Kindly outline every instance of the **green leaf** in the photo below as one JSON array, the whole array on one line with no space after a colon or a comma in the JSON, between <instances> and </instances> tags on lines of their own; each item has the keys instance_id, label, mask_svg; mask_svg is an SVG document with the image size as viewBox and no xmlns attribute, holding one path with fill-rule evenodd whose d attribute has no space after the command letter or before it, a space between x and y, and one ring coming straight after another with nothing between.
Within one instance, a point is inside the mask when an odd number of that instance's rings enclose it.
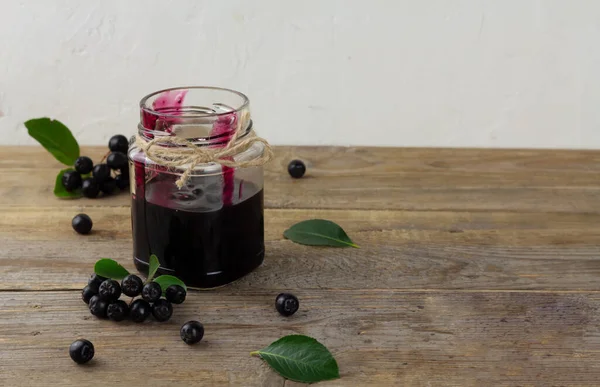
<instances>
[{"instance_id":1,"label":"green leaf","mask_svg":"<svg viewBox=\"0 0 600 387\"><path fill-rule=\"evenodd\" d=\"M148 272L147 282L151 282L154 277L154 276L160 265L159 261L156 255L152 254L150 257L149 262L149 274Z\"/></svg>"},{"instance_id":2,"label":"green leaf","mask_svg":"<svg viewBox=\"0 0 600 387\"><path fill-rule=\"evenodd\" d=\"M64 173L68 171L72 171L72 168L68 168L60 171L57 176L55 181L54 192L54 196L65 199L71 199L78 198L82 196L81 190L71 191L67 191L64 187L62 183L62 178Z\"/></svg>"},{"instance_id":3,"label":"green leaf","mask_svg":"<svg viewBox=\"0 0 600 387\"><path fill-rule=\"evenodd\" d=\"M284 232L284 237L300 244L315 246L349 247L360 248L352 241L341 227L335 223L327 220L319 219L314 219L301 222L294 225Z\"/></svg>"},{"instance_id":4,"label":"green leaf","mask_svg":"<svg viewBox=\"0 0 600 387\"><path fill-rule=\"evenodd\" d=\"M35 139L60 162L71 167L80 155L79 145L71 132L64 124L57 120L52 120L48 118L39 118L29 120L25 122L29 135Z\"/></svg>"},{"instance_id":5,"label":"green leaf","mask_svg":"<svg viewBox=\"0 0 600 387\"><path fill-rule=\"evenodd\" d=\"M172 285L179 285L184 288L187 293L187 288L184 282L182 281L178 278L174 276L170 275L161 275L153 280L153 282L157 282L160 285L164 295L165 292L168 287Z\"/></svg>"},{"instance_id":6,"label":"green leaf","mask_svg":"<svg viewBox=\"0 0 600 387\"><path fill-rule=\"evenodd\" d=\"M100 276L116 280L121 279L130 274L126 269L113 259L104 258L97 261L94 267L94 272Z\"/></svg>"},{"instance_id":7,"label":"green leaf","mask_svg":"<svg viewBox=\"0 0 600 387\"><path fill-rule=\"evenodd\" d=\"M339 378L339 371L337 363L328 349L316 340L307 336L299 335L290 335L277 340L267 347L251 353L251 355L258 355L263 359L277 372L286 379L304 383L310 383Z\"/></svg>"}]
</instances>

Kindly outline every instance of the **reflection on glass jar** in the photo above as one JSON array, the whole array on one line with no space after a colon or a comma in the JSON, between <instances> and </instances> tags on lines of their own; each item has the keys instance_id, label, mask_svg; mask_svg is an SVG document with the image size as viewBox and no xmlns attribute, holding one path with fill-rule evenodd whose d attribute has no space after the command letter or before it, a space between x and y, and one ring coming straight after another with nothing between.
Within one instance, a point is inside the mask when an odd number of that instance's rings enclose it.
<instances>
[{"instance_id":1,"label":"reflection on glass jar","mask_svg":"<svg viewBox=\"0 0 600 387\"><path fill-rule=\"evenodd\" d=\"M263 166L228 167L215 163L198 164L192 169L189 177L180 188L176 183L190 165L168 166L152 160L133 140L129 152L132 200L132 217L134 261L137 269L147 274L149 256L154 253L160 260L159 274L174 274L192 287L207 288L223 285L238 279L260 265L264 256ZM252 131L248 99L241 93L219 88L194 87L156 92L141 100L141 119L137 135L148 141L159 136L183 137L197 147L218 148L225 147L236 130L241 131L236 141L243 141ZM265 144L255 141L246 149L228 158L236 163L261 158L265 150ZM156 144L162 147L173 146L168 144Z\"/></svg>"}]
</instances>

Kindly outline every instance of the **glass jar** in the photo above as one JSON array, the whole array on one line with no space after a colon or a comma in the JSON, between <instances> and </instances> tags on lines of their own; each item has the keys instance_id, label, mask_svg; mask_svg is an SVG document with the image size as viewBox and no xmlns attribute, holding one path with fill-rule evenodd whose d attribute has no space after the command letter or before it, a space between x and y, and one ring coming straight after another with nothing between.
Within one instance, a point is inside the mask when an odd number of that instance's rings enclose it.
<instances>
[{"instance_id":1,"label":"glass jar","mask_svg":"<svg viewBox=\"0 0 600 387\"><path fill-rule=\"evenodd\" d=\"M128 153L130 166L132 202L131 212L132 218L134 263L139 271L147 274L149 257L154 253L161 263L157 274L173 274L192 287L209 288L227 284L251 272L263 262L264 254L263 175L263 166L227 167L213 161L194 165L167 166L159 161L153 161L139 144L140 139L146 141L167 136L187 139L189 148L216 149L226 147L235 130L239 131L237 142L244 141L252 132L248 97L236 91L209 87L191 87L164 90L146 96L140 101L141 115L137 140L132 142ZM260 142L253 142L248 148L226 159L237 162L252 160L262 157L266 146ZM190 169L189 177L179 189L177 183L186 169ZM156 143L154 147L179 147L168 143Z\"/></svg>"}]
</instances>

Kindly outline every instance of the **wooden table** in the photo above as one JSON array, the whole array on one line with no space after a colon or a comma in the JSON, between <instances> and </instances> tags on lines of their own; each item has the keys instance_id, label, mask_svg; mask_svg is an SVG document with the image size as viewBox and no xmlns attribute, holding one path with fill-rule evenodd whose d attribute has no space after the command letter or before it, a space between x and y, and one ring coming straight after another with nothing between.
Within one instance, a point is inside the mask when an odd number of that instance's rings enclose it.
<instances>
[{"instance_id":1,"label":"wooden table","mask_svg":"<svg viewBox=\"0 0 600 387\"><path fill-rule=\"evenodd\" d=\"M257 271L234 284L213 291L193 292L168 323L115 323L92 318L79 296L97 258L113 257L133 270L128 194L104 199L64 201L53 198L52 187L59 165L39 147L3 147L0 155L0 386L67 385L143 385L147 386L204 385L291 386L250 353L289 333L312 335L326 345L338 360L342 378L322 386L600 386L600 151L349 148L280 147L266 172L266 261ZM324 218L339 222L362 249L308 248L283 239L282 232L293 223L310 218ZM87 366L76 366L68 356L68 345L79 336L92 340L96 347L96 358ZM200 319L206 327L205 341L194 347L187 346L179 339L179 326L189 319ZM301 299L301 310L291 318L280 317L274 310L274 297L283 290L294 292ZM69 221L78 212L87 212L95 222L93 235L76 235ZM297 181L288 177L285 166L293 157L306 160L309 175ZM82 153L99 160L105 148L85 148Z\"/></svg>"}]
</instances>

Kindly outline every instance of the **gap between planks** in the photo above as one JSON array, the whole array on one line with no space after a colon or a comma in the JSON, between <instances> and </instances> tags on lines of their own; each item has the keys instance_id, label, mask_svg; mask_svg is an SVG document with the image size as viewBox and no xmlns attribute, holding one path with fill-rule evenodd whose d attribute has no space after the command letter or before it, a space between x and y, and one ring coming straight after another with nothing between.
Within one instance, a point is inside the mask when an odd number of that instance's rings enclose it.
<instances>
[{"instance_id":1,"label":"gap between planks","mask_svg":"<svg viewBox=\"0 0 600 387\"><path fill-rule=\"evenodd\" d=\"M441 294L458 293L462 294L505 293L555 294L600 294L600 290L568 290L536 289L455 289L449 288L445 289L409 288L370 288L359 290L363 292L385 292L408 293L437 293ZM68 293L82 291L78 289L59 288L45 289L29 289L13 288L11 289L0 289L0 293L28 293L61 292ZM355 292L360 289L352 288L305 288L289 288L288 291L305 290L334 291L342 291ZM223 287L213 289L195 290L191 292L200 293L207 293L227 289L227 284ZM273 290L271 289L262 289L258 288L255 290Z\"/></svg>"},{"instance_id":2,"label":"gap between planks","mask_svg":"<svg viewBox=\"0 0 600 387\"><path fill-rule=\"evenodd\" d=\"M549 211L542 211L510 209L459 209L447 208L425 209L400 209L396 208L386 209L351 207L341 209L337 207L270 207L265 205L265 211L280 211L284 212L305 211L317 211L344 212L351 211L375 213L455 213L459 214L466 213L474 213L519 214L523 215L532 214L559 215L596 216L600 214L600 211L596 212L592 211L587 212ZM119 208L128 209L132 208L129 204L115 205L97 205L86 203L80 204L76 204L66 207L62 205L43 205L29 206L4 204L0 204L0 211L5 210L20 210L18 209L30 210L34 208L41 210L71 210L78 211L89 208L96 209L106 208L109 209L115 209ZM62 202L70 201L74 202L78 200L56 199Z\"/></svg>"}]
</instances>

